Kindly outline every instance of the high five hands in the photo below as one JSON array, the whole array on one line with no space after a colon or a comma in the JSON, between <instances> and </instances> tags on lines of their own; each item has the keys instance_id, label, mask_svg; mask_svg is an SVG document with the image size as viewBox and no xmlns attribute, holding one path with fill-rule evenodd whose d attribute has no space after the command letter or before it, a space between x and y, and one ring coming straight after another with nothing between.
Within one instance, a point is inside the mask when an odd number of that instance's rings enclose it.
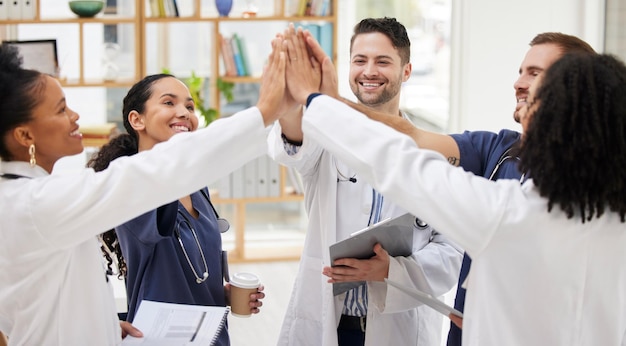
<instances>
[{"instance_id":1,"label":"high five hands","mask_svg":"<svg viewBox=\"0 0 626 346\"><path fill-rule=\"evenodd\" d=\"M326 54L314 37L308 31L304 31L300 28L296 29L293 24L290 24L283 34L279 34L276 39L282 41L280 46L273 46L274 50L279 50L284 51L287 59L286 63L285 76L288 98L292 99L295 103L302 105L306 103L307 98L310 94L319 92L334 97L338 97L338 86L335 68L330 58Z\"/></svg>"}]
</instances>

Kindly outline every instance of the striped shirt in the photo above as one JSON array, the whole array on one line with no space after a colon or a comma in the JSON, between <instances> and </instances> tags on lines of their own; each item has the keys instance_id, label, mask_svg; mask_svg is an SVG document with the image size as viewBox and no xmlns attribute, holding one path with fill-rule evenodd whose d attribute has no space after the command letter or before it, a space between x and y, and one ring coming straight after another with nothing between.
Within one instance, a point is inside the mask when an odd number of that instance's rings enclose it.
<instances>
[{"instance_id":1,"label":"striped shirt","mask_svg":"<svg viewBox=\"0 0 626 346\"><path fill-rule=\"evenodd\" d=\"M361 317L367 315L368 298L367 291L367 285L363 284L353 289L349 290L346 294L342 313L346 315ZM383 196L374 190L372 190L372 207L370 211L370 216L368 226L376 223L380 221L383 202Z\"/></svg>"}]
</instances>

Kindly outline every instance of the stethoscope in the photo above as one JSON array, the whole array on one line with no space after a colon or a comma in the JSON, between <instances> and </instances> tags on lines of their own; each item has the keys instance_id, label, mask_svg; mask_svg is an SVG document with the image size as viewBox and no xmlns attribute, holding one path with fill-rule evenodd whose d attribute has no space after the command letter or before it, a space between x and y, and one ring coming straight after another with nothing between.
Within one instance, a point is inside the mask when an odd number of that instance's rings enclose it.
<instances>
[{"instance_id":1,"label":"stethoscope","mask_svg":"<svg viewBox=\"0 0 626 346\"><path fill-rule=\"evenodd\" d=\"M196 232L190 220L182 210L178 209L178 215L182 216L183 220L179 222L177 222L174 230L174 234L177 239L182 251L191 270L195 278L196 283L200 284L207 280L209 276L209 271L207 262L203 250ZM186 225L191 232L199 252L204 269L204 271L199 275L192 263L181 237L180 225L182 224ZM226 232L230 227L229 222L225 219L220 217L210 200L207 193L202 189L201 192L208 202L216 216L218 229L220 233Z\"/></svg>"},{"instance_id":2,"label":"stethoscope","mask_svg":"<svg viewBox=\"0 0 626 346\"><path fill-rule=\"evenodd\" d=\"M494 179L501 166L506 160L510 159L514 159L520 162L520 158L516 156L510 155L510 151L511 152L513 148L509 148L501 156L493 170L488 179L491 180L496 180ZM522 173L521 177L520 178L520 183L524 182L525 174L526 173Z\"/></svg>"}]
</instances>

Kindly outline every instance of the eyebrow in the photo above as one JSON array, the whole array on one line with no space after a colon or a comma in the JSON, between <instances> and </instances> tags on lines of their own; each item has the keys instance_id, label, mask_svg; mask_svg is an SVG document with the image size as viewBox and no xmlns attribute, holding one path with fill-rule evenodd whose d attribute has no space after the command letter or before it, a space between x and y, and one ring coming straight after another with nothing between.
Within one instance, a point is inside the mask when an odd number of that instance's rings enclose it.
<instances>
[{"instance_id":1,"label":"eyebrow","mask_svg":"<svg viewBox=\"0 0 626 346\"><path fill-rule=\"evenodd\" d=\"M64 97L62 97L57 103L55 106L55 108L59 108L63 106L66 102L66 98Z\"/></svg>"},{"instance_id":2,"label":"eyebrow","mask_svg":"<svg viewBox=\"0 0 626 346\"><path fill-rule=\"evenodd\" d=\"M177 99L178 97L177 95L170 93L165 93L161 95L160 98L167 97L171 97ZM193 101L193 99L192 97L188 97L184 99L187 101Z\"/></svg>"},{"instance_id":3,"label":"eyebrow","mask_svg":"<svg viewBox=\"0 0 626 346\"><path fill-rule=\"evenodd\" d=\"M545 68L535 65L531 65L526 68L526 70L531 71L545 71ZM522 68L520 67L518 71L519 74L522 74Z\"/></svg>"},{"instance_id":4,"label":"eyebrow","mask_svg":"<svg viewBox=\"0 0 626 346\"><path fill-rule=\"evenodd\" d=\"M379 56L375 56L374 59L389 59L393 60L393 57L392 57L388 55L377 55ZM355 54L351 59L351 60L355 58L368 58L368 56L363 54Z\"/></svg>"}]
</instances>

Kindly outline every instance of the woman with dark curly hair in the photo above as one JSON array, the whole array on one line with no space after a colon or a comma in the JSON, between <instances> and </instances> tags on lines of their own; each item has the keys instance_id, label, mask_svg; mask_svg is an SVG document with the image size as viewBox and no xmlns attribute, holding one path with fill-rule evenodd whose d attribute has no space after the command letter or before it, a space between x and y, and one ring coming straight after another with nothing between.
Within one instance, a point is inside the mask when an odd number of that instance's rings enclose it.
<instances>
[{"instance_id":1,"label":"woman with dark curly hair","mask_svg":"<svg viewBox=\"0 0 626 346\"><path fill-rule=\"evenodd\" d=\"M626 209L626 71L622 62L609 55L591 56L566 55L558 64L554 65L544 77L539 77L542 81L533 85L535 96L520 120L527 132L523 137L523 144L520 154L520 169L529 174L543 197L548 198L548 211L557 205L565 212L568 218L577 217L583 222L598 218L606 211L619 213L623 222Z\"/></svg>"},{"instance_id":2,"label":"woman with dark curly hair","mask_svg":"<svg viewBox=\"0 0 626 346\"><path fill-rule=\"evenodd\" d=\"M308 136L347 164L387 197L416 215L424 215L424 220L462 246L473 259L468 285L464 324L463 345L625 345L626 338L626 175L626 66L612 55L567 55L549 68L529 93L530 102L522 111L522 124L525 130L520 157L526 180L521 186L518 180L489 181L452 166L438 153L417 148L413 139L388 127L383 127L335 99L318 93L320 85L310 81L305 71L294 72L287 63L287 86L294 99L307 106L303 119L303 130ZM341 278L343 268L333 268L331 279ZM323 81L332 78L332 70L324 69ZM405 294L388 285L389 294ZM318 50L313 40L308 40L314 53Z\"/></svg>"}]
</instances>

